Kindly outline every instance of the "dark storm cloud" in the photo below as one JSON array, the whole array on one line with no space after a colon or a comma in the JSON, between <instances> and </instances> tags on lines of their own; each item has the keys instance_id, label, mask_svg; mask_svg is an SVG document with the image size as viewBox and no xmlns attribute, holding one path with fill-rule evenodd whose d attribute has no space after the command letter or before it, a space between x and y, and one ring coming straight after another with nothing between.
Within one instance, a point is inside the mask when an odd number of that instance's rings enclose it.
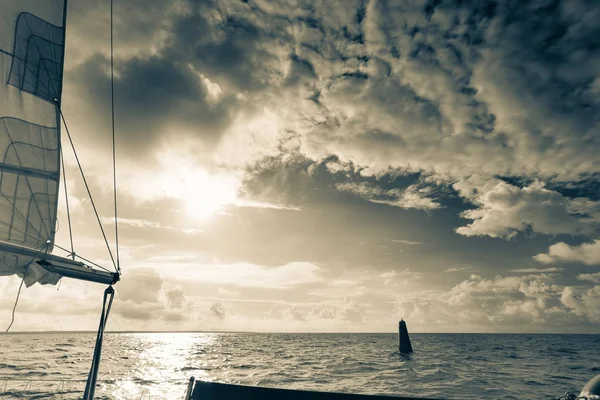
<instances>
[{"instance_id":1,"label":"dark storm cloud","mask_svg":"<svg viewBox=\"0 0 600 400\"><path fill-rule=\"evenodd\" d=\"M166 13L152 5L142 12L135 7L137 17L129 20L127 29L145 31L152 22L166 34L152 58L122 60L123 109L144 118L158 111L161 96L146 87L150 81L167 99L163 115L189 122L187 113L173 114L168 100L205 97L191 70L228 89L245 93L268 92L279 96L284 85L300 81L312 86L321 111L338 121L338 129L311 129L303 139L326 145L327 151L364 164L383 163L457 175L479 172L489 173L538 174L547 178L556 175L573 177L592 172L599 166L593 157L599 146L593 132L598 126L599 102L595 20L599 7L593 2L508 1L500 2L425 2L397 3L385 1L278 4L217 0L182 2L177 11ZM218 118L221 113L203 113L202 104L193 104L203 119ZM576 166L572 160L575 153L581 161ZM263 98L267 105L278 98ZM557 168L560 161L572 168ZM178 90L185 85L198 90Z\"/></svg>"},{"instance_id":2,"label":"dark storm cloud","mask_svg":"<svg viewBox=\"0 0 600 400\"><path fill-rule=\"evenodd\" d=\"M572 178L579 178L598 171L597 152L600 144L595 133L599 127L600 95L598 88L599 78L597 66L600 59L596 39L600 31L595 21L600 15L600 6L594 2L577 1L569 2L532 1L524 3L514 2L498 5L495 18L486 31L482 61L475 79L483 94L485 89L484 84L492 86L492 93L497 99L482 94L483 99L498 103L497 116L500 123L499 129L514 129L513 136L519 138L521 148L531 151L541 173L553 173Z\"/></svg>"},{"instance_id":3,"label":"dark storm cloud","mask_svg":"<svg viewBox=\"0 0 600 400\"><path fill-rule=\"evenodd\" d=\"M146 58L133 58L121 63L118 67L114 84L116 125L125 134L117 136L129 154L136 154L142 149L151 150L159 138L174 135L184 138L189 135L208 143L217 141L221 132L231 121L231 109L235 102L230 96L212 105L206 86L199 73L190 66L158 56L151 56ZM92 101L89 106L93 107L89 114L97 116L99 124L106 124L110 111L110 77L107 73L108 61L98 55L80 66L72 73L85 89L81 96Z\"/></svg>"},{"instance_id":4,"label":"dark storm cloud","mask_svg":"<svg viewBox=\"0 0 600 400\"><path fill-rule=\"evenodd\" d=\"M115 43L117 51L125 49L133 53L141 51L147 51L149 47L156 46L170 28L171 19L186 5L186 0L174 0L170 1L156 0L129 0L125 2L114 2L113 6L114 32ZM90 51L107 50L110 42L110 3L102 0L81 0L68 3L68 40L85 42L87 49L76 49L80 51Z\"/></svg>"},{"instance_id":5,"label":"dark storm cloud","mask_svg":"<svg viewBox=\"0 0 600 400\"><path fill-rule=\"evenodd\" d=\"M165 53L166 57L178 59L186 58L200 70L215 78L218 82L242 91L253 91L275 84L280 75L279 59L271 50L280 46L277 42L277 37L260 25L257 16L251 13L249 7L240 2L224 5L214 1L192 2L191 12L176 20L173 27L172 38Z\"/></svg>"},{"instance_id":6,"label":"dark storm cloud","mask_svg":"<svg viewBox=\"0 0 600 400\"><path fill-rule=\"evenodd\" d=\"M455 235L454 231L466 223L459 215L473 206L461 199L456 191L442 182L436 184L417 174L411 175L393 170L375 177L361 175L361 168L354 165L341 163L334 156L317 164L297 155L297 158L272 158L260 164L245 185L252 195L264 200L276 200L301 207L303 212L273 215L235 212L239 217L235 219L237 230L225 229L222 234L232 239L226 243L208 237L207 248L218 248L227 260L245 259L269 265L289 259L307 258L326 268L349 270L359 270L364 267L383 272L408 267L425 272L446 269L453 265L469 265L487 276L535 263L530 257L547 250L549 237L533 237L532 233L515 235L512 241L493 240L487 237ZM382 202L387 196L401 194L414 187L431 189L417 199L421 209L429 212L418 212L397 200L395 208ZM541 230L555 227L566 218L566 228L576 227L561 211L562 201L546 194L553 201L539 210L541 215L553 206L556 214L547 224L540 225ZM504 223L519 228L518 224L512 216ZM487 232L491 234L500 229L500 225L489 227ZM423 243L419 246L403 246L394 243L416 243ZM429 283L440 281L447 279L438 274ZM270 226L271 234L262 234L265 226ZM513 196L539 196L545 193L534 193ZM538 211L533 209L531 215L538 217ZM423 207L437 202L437 207ZM558 234L556 240L565 240ZM468 276L473 270L459 276ZM534 220L539 223L540 217Z\"/></svg>"},{"instance_id":7,"label":"dark storm cloud","mask_svg":"<svg viewBox=\"0 0 600 400\"><path fill-rule=\"evenodd\" d=\"M316 163L334 156L341 162L355 164L363 176L377 176L389 169L430 177L419 186L386 199L394 188L384 188L382 180L373 181L370 199L401 208L408 198L421 209L435 209L440 201L423 201L437 185L426 183L443 181L475 208L462 216L471 221L457 233L506 237L528 229L547 234L584 232L579 219L596 209L588 194L573 197L563 196L552 189L597 181L599 141L596 134L600 124L600 80L597 67L600 57L595 45L600 4L584 1L495 1L401 2L383 1L267 3L260 1L185 1L169 8L136 9L127 29L145 31L154 19L161 36L145 54L121 55L117 64L118 124L125 132L130 149L151 148L158 137L189 135L212 145L245 136L227 136L226 132L237 115L253 113L266 107L282 118L276 134L284 138L291 135L297 145L278 149L286 155L277 179L285 181L285 172L295 153ZM95 108L106 95L106 61L97 56L80 65L78 78ZM494 202L501 190L511 193L531 217L523 221L510 202ZM526 202L552 196L561 220L552 219L553 213ZM338 189L365 197L365 186L360 182L338 182ZM248 156L243 163L250 163L249 175L264 175ZM245 189L267 196L273 185L260 189L255 186ZM216 100L207 81L218 85L222 94ZM513 176L507 187L492 178ZM509 215L507 223L497 222L498 215ZM317 179L315 174L306 174L306 179ZM541 183L530 189L536 178ZM525 187L514 182L530 182Z\"/></svg>"}]
</instances>

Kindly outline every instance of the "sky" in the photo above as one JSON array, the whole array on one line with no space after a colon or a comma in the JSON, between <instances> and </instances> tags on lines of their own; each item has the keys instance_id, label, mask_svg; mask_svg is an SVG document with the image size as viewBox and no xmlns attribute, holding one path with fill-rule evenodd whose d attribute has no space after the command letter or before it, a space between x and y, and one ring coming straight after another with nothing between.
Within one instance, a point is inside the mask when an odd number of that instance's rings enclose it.
<instances>
[{"instance_id":1,"label":"sky","mask_svg":"<svg viewBox=\"0 0 600 400\"><path fill-rule=\"evenodd\" d=\"M299 0L115 0L115 96L120 262L123 272L108 325L109 330L208 330L297 332L394 332L401 317L412 332L557 332L600 333L600 48L600 3L592 0L547 1ZM63 111L114 253L114 224L111 158L109 1L94 0L69 1ZM58 287L34 285L21 293L12 330L96 330L101 307L103 286L66 279ZM76 253L108 267L111 263L74 160L63 137L69 202ZM8 325L20 279L14 276L0 280L0 326ZM56 244L70 247L65 200L61 197Z\"/></svg>"}]
</instances>

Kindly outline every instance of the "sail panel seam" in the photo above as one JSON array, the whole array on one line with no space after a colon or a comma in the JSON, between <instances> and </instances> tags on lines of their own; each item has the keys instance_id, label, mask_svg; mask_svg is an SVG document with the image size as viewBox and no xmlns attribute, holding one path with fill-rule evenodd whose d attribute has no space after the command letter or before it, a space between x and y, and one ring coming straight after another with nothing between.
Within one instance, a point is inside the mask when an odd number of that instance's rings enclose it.
<instances>
[{"instance_id":1,"label":"sail panel seam","mask_svg":"<svg viewBox=\"0 0 600 400\"><path fill-rule=\"evenodd\" d=\"M54 172L47 172L42 170L23 167L21 166L16 166L0 162L0 170L8 172L12 172L18 174L33 177L41 178L47 180L57 181L60 179L58 173Z\"/></svg>"},{"instance_id":2,"label":"sail panel seam","mask_svg":"<svg viewBox=\"0 0 600 400\"><path fill-rule=\"evenodd\" d=\"M65 37L66 29L52 24L39 17L27 12L23 12L18 16L15 28L15 36L13 44L13 60L9 73L8 84L12 85L43 100L53 103L60 101L62 83L62 67L64 63L64 57ZM43 93L39 91L40 77L40 60L38 62L38 71L34 71L30 66L29 56L30 44L33 42L37 51L40 59L46 59L59 66L58 71L59 79L58 88L55 87L52 75L44 62L42 66L46 72L48 79L47 92ZM48 50L56 57L55 61L42 56L46 54L41 50L37 40L38 38L48 44ZM26 87L25 82L26 82L27 70L33 75L36 80L35 82L27 82L30 86L36 85L33 89ZM24 26L22 20L29 32L28 38L19 37L20 26ZM33 29L30 21L44 23L41 27L38 24L38 29ZM62 48L62 58L56 55L56 48ZM23 52L23 40L26 40L25 45L25 57L17 53ZM15 83L13 78L18 79L20 82ZM20 65L14 61L16 60L20 61ZM60 36L56 37L57 30ZM62 12L66 15L66 9ZM44 33L49 37L42 36ZM56 122L60 122L59 117Z\"/></svg>"},{"instance_id":3,"label":"sail panel seam","mask_svg":"<svg viewBox=\"0 0 600 400\"><path fill-rule=\"evenodd\" d=\"M27 175L21 175L20 173L19 177L24 176L26 182L29 189L29 192L33 195L34 192L30 182ZM5 119L2 119L4 125L6 129L6 133L12 144L13 140ZM52 229L48 229L45 225L42 219L43 227L48 235L52 235ZM15 150L15 154L20 165L22 169L23 167L22 162L20 158L19 153ZM36 207L38 212L41 217L42 214L36 202ZM18 188L17 184L15 187L15 198L16 196L16 192ZM51 237L46 238L51 240ZM13 203L13 205L17 203ZM14 212L13 215L14 218Z\"/></svg>"}]
</instances>

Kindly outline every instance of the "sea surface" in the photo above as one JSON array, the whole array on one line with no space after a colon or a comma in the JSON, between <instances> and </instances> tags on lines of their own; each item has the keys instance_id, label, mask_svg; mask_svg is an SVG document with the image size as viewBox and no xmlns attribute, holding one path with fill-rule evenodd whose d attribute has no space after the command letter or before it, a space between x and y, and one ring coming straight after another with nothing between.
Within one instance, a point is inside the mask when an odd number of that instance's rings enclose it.
<instances>
[{"instance_id":1,"label":"sea surface","mask_svg":"<svg viewBox=\"0 0 600 400\"><path fill-rule=\"evenodd\" d=\"M397 350L397 336L393 334L272 334L250 333L106 333L96 396L102 399L183 399L189 377L210 381L284 388L455 399L554 399L570 391L578 393L588 380L600 373L600 335L458 334L410 334L414 351L410 357L401 356ZM83 333L16 333L0 335L0 399L23 398L77 399L81 397L93 350L95 334Z\"/></svg>"}]
</instances>

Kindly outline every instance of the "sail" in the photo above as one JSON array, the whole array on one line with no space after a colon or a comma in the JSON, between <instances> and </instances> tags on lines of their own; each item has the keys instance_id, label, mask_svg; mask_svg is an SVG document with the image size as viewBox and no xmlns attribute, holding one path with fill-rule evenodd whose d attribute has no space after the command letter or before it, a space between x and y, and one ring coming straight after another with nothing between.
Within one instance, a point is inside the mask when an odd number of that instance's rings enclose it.
<instances>
[{"instance_id":1,"label":"sail","mask_svg":"<svg viewBox=\"0 0 600 400\"><path fill-rule=\"evenodd\" d=\"M24 277L26 285L30 286L36 282L43 284L56 284L61 276L46 270L35 262L51 252L54 244L60 176L60 108L65 40L65 0L0 0L0 275L17 274Z\"/></svg>"}]
</instances>

